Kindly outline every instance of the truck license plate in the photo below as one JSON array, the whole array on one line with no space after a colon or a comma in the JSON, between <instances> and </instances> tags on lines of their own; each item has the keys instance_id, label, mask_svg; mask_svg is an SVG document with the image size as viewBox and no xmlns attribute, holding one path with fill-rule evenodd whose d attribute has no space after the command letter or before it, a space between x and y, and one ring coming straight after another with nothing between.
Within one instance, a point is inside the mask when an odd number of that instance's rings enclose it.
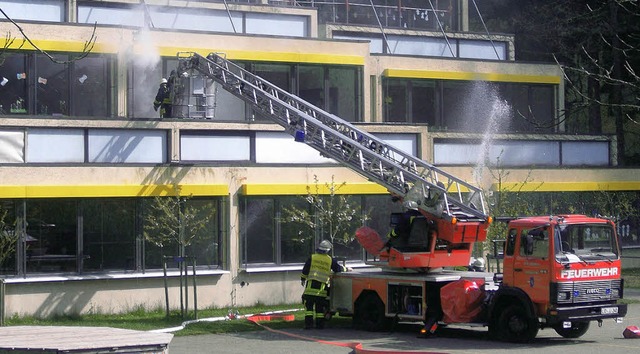
<instances>
[{"instance_id":1,"label":"truck license plate","mask_svg":"<svg viewBox=\"0 0 640 354\"><path fill-rule=\"evenodd\" d=\"M616 307L604 307L602 308L601 309L601 314L617 314L618 312L618 308Z\"/></svg>"}]
</instances>

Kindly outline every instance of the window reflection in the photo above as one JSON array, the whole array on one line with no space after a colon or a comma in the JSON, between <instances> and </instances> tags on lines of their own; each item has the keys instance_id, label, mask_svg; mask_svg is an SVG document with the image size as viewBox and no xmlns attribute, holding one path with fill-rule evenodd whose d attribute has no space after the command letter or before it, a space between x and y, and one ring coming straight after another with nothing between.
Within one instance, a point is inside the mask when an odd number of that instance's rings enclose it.
<instances>
[{"instance_id":1,"label":"window reflection","mask_svg":"<svg viewBox=\"0 0 640 354\"><path fill-rule=\"evenodd\" d=\"M321 109L326 110L325 103L325 96L324 67L320 66L300 65L298 71L298 96L313 105Z\"/></svg>"},{"instance_id":2,"label":"window reflection","mask_svg":"<svg viewBox=\"0 0 640 354\"><path fill-rule=\"evenodd\" d=\"M358 121L359 114L360 90L357 69L350 67L328 67L328 83L329 88L328 93L329 97L327 111L336 115L345 120L353 122Z\"/></svg>"},{"instance_id":3,"label":"window reflection","mask_svg":"<svg viewBox=\"0 0 640 354\"><path fill-rule=\"evenodd\" d=\"M313 215L313 211L308 202L299 196L274 197L247 197L242 201L240 209L241 219L242 255L242 264L251 266L295 264L304 262L320 240L330 238L331 229L330 225L316 225L311 231L308 225L287 219L290 215L285 209L290 210L294 208L302 213L307 212ZM365 223L374 229L384 236L389 230L389 211L402 208L393 204L389 195L372 195L368 196L345 196L350 204L355 208L359 207L362 213L366 214L370 217ZM341 239L345 233L353 238L347 242L334 240L334 256L351 261L364 261L364 254L362 248L354 237L355 230L363 224L358 217L343 234L334 236Z\"/></svg>"},{"instance_id":4,"label":"window reflection","mask_svg":"<svg viewBox=\"0 0 640 354\"><path fill-rule=\"evenodd\" d=\"M69 116L69 81L68 83L69 72L67 64L59 64L52 61L44 55L38 54L35 59L35 73L30 82L34 84L36 88L36 114L40 115ZM55 55L55 59L61 61L66 61L69 59L68 55Z\"/></svg>"},{"instance_id":5,"label":"window reflection","mask_svg":"<svg viewBox=\"0 0 640 354\"><path fill-rule=\"evenodd\" d=\"M168 197L159 199L153 198L144 198L143 203L143 208L141 221L144 235L144 269L156 269L163 268L166 259L168 268L174 268L178 266L174 259L180 256L195 257L196 265L216 268L221 265L221 246L222 235L220 231L219 199L205 198L183 198ZM181 227L183 234L182 238L183 252L180 251ZM160 239L154 235L161 235ZM207 221L203 224L199 221ZM177 211L180 207L182 212Z\"/></svg>"},{"instance_id":6,"label":"window reflection","mask_svg":"<svg viewBox=\"0 0 640 354\"><path fill-rule=\"evenodd\" d=\"M27 273L40 272L71 272L76 270L77 256L77 203L71 200L57 199L42 200L38 199L29 199L26 204L26 229L28 237L26 241L26 249Z\"/></svg>"},{"instance_id":7,"label":"window reflection","mask_svg":"<svg viewBox=\"0 0 640 354\"><path fill-rule=\"evenodd\" d=\"M450 80L435 80L383 78L383 95L384 121L389 122L424 123L430 125L432 130L446 130L460 132L472 132L483 131L494 119L500 119L500 124L495 125L496 132L506 133L511 132L555 132L555 85L542 84L515 83Z\"/></svg>"},{"instance_id":8,"label":"window reflection","mask_svg":"<svg viewBox=\"0 0 640 354\"><path fill-rule=\"evenodd\" d=\"M27 114L28 110L29 98L27 94L27 55L20 53L6 53L0 61L0 114Z\"/></svg>"},{"instance_id":9,"label":"window reflection","mask_svg":"<svg viewBox=\"0 0 640 354\"><path fill-rule=\"evenodd\" d=\"M431 3L423 0L347 0L302 1L298 0L297 5L318 8L319 23L343 23L402 28L414 29L439 30L441 25L446 31L457 30L457 1L451 0L435 0Z\"/></svg>"},{"instance_id":10,"label":"window reflection","mask_svg":"<svg viewBox=\"0 0 640 354\"><path fill-rule=\"evenodd\" d=\"M542 258L548 257L549 249L549 231L545 228L535 228L530 230L523 230L521 234L520 251L520 255L525 256L529 256L533 257Z\"/></svg>"},{"instance_id":11,"label":"window reflection","mask_svg":"<svg viewBox=\"0 0 640 354\"><path fill-rule=\"evenodd\" d=\"M18 238L20 234L16 229L16 218L14 201L10 200L0 200L0 274L11 274L15 273L16 261L16 249L18 245Z\"/></svg>"},{"instance_id":12,"label":"window reflection","mask_svg":"<svg viewBox=\"0 0 640 354\"><path fill-rule=\"evenodd\" d=\"M108 57L101 55L90 55L67 64L57 63L42 54L16 52L8 54L0 60L0 114L33 114L47 116L97 116L104 117L110 115L109 102L109 92ZM66 62L74 57L64 54L57 54L52 57L58 61Z\"/></svg>"},{"instance_id":13,"label":"window reflection","mask_svg":"<svg viewBox=\"0 0 640 354\"><path fill-rule=\"evenodd\" d=\"M122 270L136 270L135 257L135 219L136 211L134 199L124 198L122 199L105 199L86 200L82 202L83 228L83 263L85 271Z\"/></svg>"},{"instance_id":14,"label":"window reflection","mask_svg":"<svg viewBox=\"0 0 640 354\"><path fill-rule=\"evenodd\" d=\"M71 114L75 116L105 117L109 115L108 105L109 101L107 63L107 59L103 57L97 57L89 56L73 63L73 67L71 75L72 102Z\"/></svg>"},{"instance_id":15,"label":"window reflection","mask_svg":"<svg viewBox=\"0 0 640 354\"><path fill-rule=\"evenodd\" d=\"M283 90L296 95L315 106L323 110L336 115L345 120L355 122L361 120L362 89L360 85L361 70L357 67L345 65L312 65L288 64L244 63L248 71L252 72ZM255 113L251 118L258 119L266 119ZM224 119L230 119L234 118L228 115L220 117ZM220 100L217 105L220 106Z\"/></svg>"},{"instance_id":16,"label":"window reflection","mask_svg":"<svg viewBox=\"0 0 640 354\"><path fill-rule=\"evenodd\" d=\"M13 275L24 272L27 276L45 273L68 273L157 270L162 269L164 256L178 256L178 245L174 242L162 248L142 240L142 231L145 222L144 215L150 212L147 204L152 198L96 198L76 199L52 199L0 200L0 216L5 215L3 225L0 221L0 250L6 255L4 259L0 258L0 274ZM222 260L222 240L226 235L220 224L220 207L222 197L200 197L187 200L188 206L196 212L189 214L198 220L207 218L208 222L197 233L185 250L185 255L194 257L198 267L220 268ZM25 227L26 233L24 247L19 244L8 245L4 242L7 230L13 236L15 225L20 224L21 215L25 215ZM2 251L4 245L10 246L7 252Z\"/></svg>"},{"instance_id":17,"label":"window reflection","mask_svg":"<svg viewBox=\"0 0 640 354\"><path fill-rule=\"evenodd\" d=\"M251 199L246 201L241 209L242 221L244 251L243 252L243 263L267 263L274 264L276 261L274 257L274 199Z\"/></svg>"},{"instance_id":18,"label":"window reflection","mask_svg":"<svg viewBox=\"0 0 640 354\"><path fill-rule=\"evenodd\" d=\"M249 71L262 78L281 89L288 92L292 92L292 80L291 76L292 66L285 64L273 64L256 63L252 64L248 64ZM270 120L263 117L262 115L253 113L253 116L258 120Z\"/></svg>"},{"instance_id":19,"label":"window reflection","mask_svg":"<svg viewBox=\"0 0 640 354\"><path fill-rule=\"evenodd\" d=\"M281 207L279 212L280 216L281 234L282 263L304 263L309 255L309 250L313 249L314 245L315 235L306 228L299 224L286 220L286 213L283 214L282 207L294 207L300 210L306 210L310 212L309 207L309 203L299 197L295 196L293 197L284 197L278 200Z\"/></svg>"},{"instance_id":20,"label":"window reflection","mask_svg":"<svg viewBox=\"0 0 640 354\"><path fill-rule=\"evenodd\" d=\"M198 213L193 217L196 219L205 219L206 215L208 222L203 228L198 230L198 234L193 238L193 242L185 249L188 256L195 257L197 265L206 265L210 268L217 268L220 264L222 257L221 253L222 251L221 244L222 238L219 234L220 224L219 212L220 208L218 201L205 198L194 198L187 201L187 204L191 205Z\"/></svg>"}]
</instances>

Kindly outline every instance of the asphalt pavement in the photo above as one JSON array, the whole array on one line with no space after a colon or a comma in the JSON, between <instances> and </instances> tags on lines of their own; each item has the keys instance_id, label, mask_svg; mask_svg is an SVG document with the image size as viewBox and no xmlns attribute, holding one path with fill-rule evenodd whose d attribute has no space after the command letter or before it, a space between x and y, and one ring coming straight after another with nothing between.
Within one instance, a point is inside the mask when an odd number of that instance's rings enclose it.
<instances>
[{"instance_id":1,"label":"asphalt pavement","mask_svg":"<svg viewBox=\"0 0 640 354\"><path fill-rule=\"evenodd\" d=\"M394 332L368 332L341 328L332 330L330 320L325 330L306 330L294 328L281 331L268 330L251 332L174 337L169 346L170 354L201 353L246 353L269 354L304 353L330 354L335 353L396 353L400 352L441 353L484 353L491 354L516 350L520 353L540 354L541 349L547 354L622 353L640 353L640 339L625 339L622 334L625 328L632 325L640 327L640 303L630 304L628 313L622 323L616 323L611 319L604 321L600 328L596 322L592 322L589 331L579 339L565 339L556 334L553 329L542 329L534 341L524 344L507 343L490 340L484 327L464 327L450 326L439 329L436 336L428 338L418 338L419 325L405 326ZM625 294L626 298L640 299L640 290L635 289ZM354 344L360 344L362 349L354 350Z\"/></svg>"}]
</instances>

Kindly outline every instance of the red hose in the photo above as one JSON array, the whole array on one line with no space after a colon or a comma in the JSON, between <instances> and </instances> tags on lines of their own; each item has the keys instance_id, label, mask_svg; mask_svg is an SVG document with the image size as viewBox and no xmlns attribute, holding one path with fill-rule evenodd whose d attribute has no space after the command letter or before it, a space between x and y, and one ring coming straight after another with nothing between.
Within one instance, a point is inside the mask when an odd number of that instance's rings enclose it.
<instances>
[{"instance_id":1,"label":"red hose","mask_svg":"<svg viewBox=\"0 0 640 354\"><path fill-rule=\"evenodd\" d=\"M424 351L420 351L374 350L363 349L362 343L354 342L341 342L320 340L316 338L299 335L283 331L270 328L260 323L261 322L276 320L293 321L295 317L293 314L289 314L285 315L281 314L275 315L253 315L246 317L247 320L271 332L281 334L290 337L308 341L312 341L318 343L354 349L354 354L387 354L391 353L414 354L442 354L438 352Z\"/></svg>"}]
</instances>

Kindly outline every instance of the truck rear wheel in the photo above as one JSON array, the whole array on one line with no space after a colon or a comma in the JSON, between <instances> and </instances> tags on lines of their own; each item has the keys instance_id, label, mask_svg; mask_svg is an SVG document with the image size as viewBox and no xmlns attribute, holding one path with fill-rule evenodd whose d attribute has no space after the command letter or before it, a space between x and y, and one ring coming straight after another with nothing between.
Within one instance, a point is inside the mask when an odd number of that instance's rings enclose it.
<instances>
[{"instance_id":1,"label":"truck rear wheel","mask_svg":"<svg viewBox=\"0 0 640 354\"><path fill-rule=\"evenodd\" d=\"M353 319L354 327L357 329L369 331L381 331L386 329L389 327L390 321L385 315L385 307L383 302L375 292L368 292L362 294L356 301L354 305L354 314Z\"/></svg>"},{"instance_id":2,"label":"truck rear wheel","mask_svg":"<svg viewBox=\"0 0 640 354\"><path fill-rule=\"evenodd\" d=\"M528 316L526 310L521 306L515 304L507 306L499 316L496 331L495 333L499 335L502 340L510 342L527 342L533 340L537 335L539 328L537 319Z\"/></svg>"},{"instance_id":3,"label":"truck rear wheel","mask_svg":"<svg viewBox=\"0 0 640 354\"><path fill-rule=\"evenodd\" d=\"M586 321L584 322L572 322L571 327L567 328L563 327L562 323L558 324L553 327L556 332L561 336L565 338L579 338L587 332L589 328L590 322Z\"/></svg>"}]
</instances>

